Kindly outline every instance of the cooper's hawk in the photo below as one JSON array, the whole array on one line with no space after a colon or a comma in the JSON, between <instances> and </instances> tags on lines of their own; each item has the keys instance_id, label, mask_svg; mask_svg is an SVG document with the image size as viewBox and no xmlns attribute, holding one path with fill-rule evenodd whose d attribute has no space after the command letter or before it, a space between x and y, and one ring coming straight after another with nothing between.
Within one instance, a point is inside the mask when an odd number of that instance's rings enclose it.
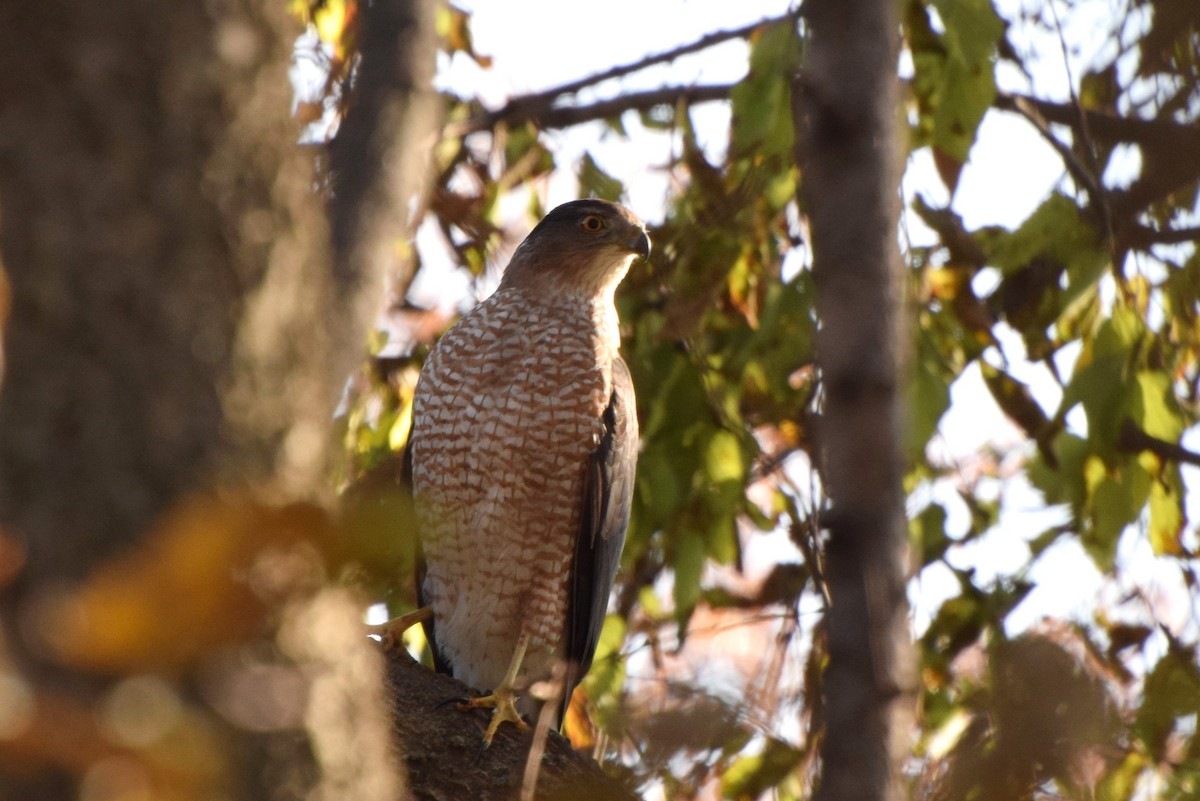
<instances>
[{"instance_id":1,"label":"cooper's hawk","mask_svg":"<svg viewBox=\"0 0 1200 801\"><path fill-rule=\"evenodd\" d=\"M627 367L618 354L619 334L613 292L637 256L648 257L651 242L639 220L621 205L589 198L567 203L550 212L516 250L497 290L442 337L425 363L415 392L411 457L412 482L421 528L424 568L419 595L433 612L426 625L438 667L475 688L494 690L482 705L496 707L486 738L489 742L501 720L520 722L513 698L534 682L550 678L557 660L567 665L563 704L591 664L629 520L638 435L633 389ZM522 698L519 709L530 714L538 704Z\"/></svg>"}]
</instances>

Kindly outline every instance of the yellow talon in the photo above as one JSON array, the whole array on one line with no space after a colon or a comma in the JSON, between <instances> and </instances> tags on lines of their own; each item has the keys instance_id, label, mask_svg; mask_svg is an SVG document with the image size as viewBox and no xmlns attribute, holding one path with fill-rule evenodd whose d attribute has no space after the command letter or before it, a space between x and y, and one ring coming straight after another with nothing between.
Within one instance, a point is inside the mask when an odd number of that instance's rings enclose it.
<instances>
[{"instance_id":1,"label":"yellow talon","mask_svg":"<svg viewBox=\"0 0 1200 801\"><path fill-rule=\"evenodd\" d=\"M492 709L493 713L484 735L484 748L490 746L496 732L502 723L509 722L516 724L520 730L529 730L529 724L524 721L517 710L515 704L518 694L510 687L502 686L497 688L489 695L469 698L458 705L459 709L465 711L476 709Z\"/></svg>"},{"instance_id":2,"label":"yellow talon","mask_svg":"<svg viewBox=\"0 0 1200 801\"><path fill-rule=\"evenodd\" d=\"M523 632L518 640L510 665L500 685L494 689L490 695L470 698L459 705L459 709L466 710L482 708L492 708L493 713L484 736L483 746L484 750L490 745L500 724L507 721L515 724L522 730L526 730L530 727L521 717L514 704L518 696L514 687L528 644L528 637Z\"/></svg>"},{"instance_id":3,"label":"yellow talon","mask_svg":"<svg viewBox=\"0 0 1200 801\"><path fill-rule=\"evenodd\" d=\"M393 618L382 624L367 626L368 633L380 636L385 651L392 651L404 648L402 639L405 631L429 618L432 613L431 607L425 606L413 611Z\"/></svg>"}]
</instances>

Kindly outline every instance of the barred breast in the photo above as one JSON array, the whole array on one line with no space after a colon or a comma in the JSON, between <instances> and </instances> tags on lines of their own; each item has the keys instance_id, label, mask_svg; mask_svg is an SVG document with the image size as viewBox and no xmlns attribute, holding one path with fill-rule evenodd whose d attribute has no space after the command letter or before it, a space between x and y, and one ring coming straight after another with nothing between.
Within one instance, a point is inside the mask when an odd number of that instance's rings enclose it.
<instances>
[{"instance_id":1,"label":"barred breast","mask_svg":"<svg viewBox=\"0 0 1200 801\"><path fill-rule=\"evenodd\" d=\"M561 656L571 562L580 520L585 469L602 433L601 417L611 392L611 366L616 347L610 342L611 313L584 298L529 299L519 290L501 289L465 316L436 346L422 371L414 402L413 482L427 567L422 594L434 613L438 648L457 678L478 689L491 689L500 684L522 629L531 639L517 687L548 676L554 659Z\"/></svg>"}]
</instances>

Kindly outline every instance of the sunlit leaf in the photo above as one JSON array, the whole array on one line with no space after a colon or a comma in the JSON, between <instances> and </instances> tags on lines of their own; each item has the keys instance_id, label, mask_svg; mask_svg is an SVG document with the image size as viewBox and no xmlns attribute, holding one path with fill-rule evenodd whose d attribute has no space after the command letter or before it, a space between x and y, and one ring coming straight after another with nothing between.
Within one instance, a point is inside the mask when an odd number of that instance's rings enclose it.
<instances>
[{"instance_id":1,"label":"sunlit leaf","mask_svg":"<svg viewBox=\"0 0 1200 801\"><path fill-rule=\"evenodd\" d=\"M929 4L936 10L945 30L939 35L933 28L923 4L915 1L907 3L905 19L911 46L915 74L913 84L920 110L917 145L932 144L944 160L951 160L960 164L966 161L978 127L996 92L994 71L995 49L1004 31L1004 25L988 0L934 0ZM954 170L946 184L953 188L957 176Z\"/></svg>"},{"instance_id":2,"label":"sunlit leaf","mask_svg":"<svg viewBox=\"0 0 1200 801\"><path fill-rule=\"evenodd\" d=\"M1136 521L1149 496L1151 481L1150 477L1136 461L1129 461L1120 467L1110 471L1099 457L1092 456L1085 462L1084 473L1088 489L1089 526L1082 532L1081 539L1087 551L1102 569L1108 570L1112 568L1118 542L1125 527Z\"/></svg>"},{"instance_id":3,"label":"sunlit leaf","mask_svg":"<svg viewBox=\"0 0 1200 801\"><path fill-rule=\"evenodd\" d=\"M757 153L760 157L785 156L789 158L793 142L793 116L790 95L790 82L799 53L798 38L793 21L788 19L761 28L752 40L749 73L731 92L733 120L732 127L733 147L741 154Z\"/></svg>"},{"instance_id":4,"label":"sunlit leaf","mask_svg":"<svg viewBox=\"0 0 1200 801\"><path fill-rule=\"evenodd\" d=\"M731 765L722 778L721 787L724 799L755 799L771 788L779 784L786 775L795 769L804 755L804 751L774 738L769 738L761 753L741 757Z\"/></svg>"},{"instance_id":5,"label":"sunlit leaf","mask_svg":"<svg viewBox=\"0 0 1200 801\"><path fill-rule=\"evenodd\" d=\"M1169 738L1183 716L1192 715L1200 708L1200 670L1197 666L1194 655L1179 649L1172 649L1161 659L1145 679L1143 696L1132 731L1146 750L1157 760L1164 758Z\"/></svg>"},{"instance_id":6,"label":"sunlit leaf","mask_svg":"<svg viewBox=\"0 0 1200 801\"><path fill-rule=\"evenodd\" d=\"M706 452L706 466L709 478L713 483L732 482L740 482L744 476L745 466L738 438L730 432L723 430L716 430L709 441Z\"/></svg>"},{"instance_id":7,"label":"sunlit leaf","mask_svg":"<svg viewBox=\"0 0 1200 801\"><path fill-rule=\"evenodd\" d=\"M681 532L672 537L673 557L671 563L674 573L673 594L676 618L681 627L685 625L700 597L700 579L707 553L706 545L703 538L692 532Z\"/></svg>"},{"instance_id":8,"label":"sunlit leaf","mask_svg":"<svg viewBox=\"0 0 1200 801\"><path fill-rule=\"evenodd\" d=\"M580 197L596 197L613 201L620 201L624 193L624 185L600 168L589 153L585 153L581 161L579 171Z\"/></svg>"},{"instance_id":9,"label":"sunlit leaf","mask_svg":"<svg viewBox=\"0 0 1200 801\"><path fill-rule=\"evenodd\" d=\"M1148 539L1155 553L1178 556L1183 554L1183 547L1180 539L1185 527L1184 486L1177 466L1171 465L1161 472L1163 473L1151 483L1149 502Z\"/></svg>"}]
</instances>

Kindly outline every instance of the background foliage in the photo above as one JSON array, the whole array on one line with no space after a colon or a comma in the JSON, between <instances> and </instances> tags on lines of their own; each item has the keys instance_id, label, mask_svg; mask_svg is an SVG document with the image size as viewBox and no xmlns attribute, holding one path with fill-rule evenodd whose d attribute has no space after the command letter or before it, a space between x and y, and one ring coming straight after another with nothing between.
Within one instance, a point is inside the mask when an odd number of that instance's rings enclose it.
<instances>
[{"instance_id":1,"label":"background foliage","mask_svg":"<svg viewBox=\"0 0 1200 801\"><path fill-rule=\"evenodd\" d=\"M907 439L915 601L918 605L924 701L914 794L937 798L1189 797L1199 790L1195 714L1200 696L1197 611L1150 597L1160 583L1194 592L1196 531L1184 500L1199 457L1182 443L1197 421L1200 272L1194 243L1200 155L1199 14L1187 1L1039 4L1004 17L990 2L903 2L910 165L934 164L943 186L911 195L905 216L914 344ZM458 267L476 277L538 217L548 174L573 171L581 193L622 200L624 186L588 153L576 163L555 161L557 130L600 121L619 137L633 124L671 136L671 191L652 233L655 254L622 285L619 299L626 353L638 389L643 436L635 509L618 597L587 689L593 717L605 735L597 751L672 798L714 791L731 798L804 797L820 732L823 589L820 568L820 377L813 371L815 316L794 150L790 77L802 65L803 21L790 15L732 34L748 44L748 73L734 86L663 88L648 106L645 93L630 92L590 105L569 98L604 75L487 110L469 95L446 93L447 119L429 215ZM981 123L987 114L1019 115L1060 156L1061 176L1048 195L1019 225L968 227L951 202ZM417 361L438 327L417 338L397 328L363 391L348 429L358 469L385 462L403 445L403 421ZM1068 618L1006 626L1009 615L1044 581L1070 593L1071 575L1034 578L1041 555L1077 542L1107 585L1126 593ZM974 404L996 404L1019 434L1003 449L947 459L938 427L957 387L975 380ZM1070 79L1066 99L998 87L997 74L1029 75L1054 58L1066 65L1078 19L1099 13L1114 45ZM717 158L697 141L693 112L698 95L731 106L728 143ZM731 693L719 669L724 628L744 628L758 656L736 666L744 693ZM1008 496L1028 484L1047 510L1045 529L1007 533ZM446 48L488 65L471 47L469 15L445 10ZM978 570L982 544L1023 555L1015 571ZM1141 541L1153 551L1153 573L1132 575L1122 559ZM769 540L774 567L745 569L744 553ZM1062 52L1031 51L1029 30L1058 41ZM935 574L952 587L931 601L922 589ZM527 215L513 222L511 196L523 197ZM612 71L619 76L658 62L652 59ZM689 653L709 667L689 674Z\"/></svg>"}]
</instances>

